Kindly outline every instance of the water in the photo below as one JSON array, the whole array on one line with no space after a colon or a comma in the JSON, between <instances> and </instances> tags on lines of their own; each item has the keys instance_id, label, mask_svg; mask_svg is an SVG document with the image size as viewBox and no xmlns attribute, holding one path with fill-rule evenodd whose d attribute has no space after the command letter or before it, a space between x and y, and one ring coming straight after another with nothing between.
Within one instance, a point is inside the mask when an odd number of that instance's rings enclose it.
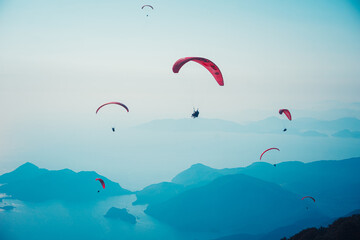
<instances>
[{"instance_id":1,"label":"water","mask_svg":"<svg viewBox=\"0 0 360 240\"><path fill-rule=\"evenodd\" d=\"M131 203L136 200L136 195L128 195L124 196L112 197L102 201L94 202L89 202L67 203L56 201L41 203L27 203L16 200L3 199L2 207L5 204L15 206L15 209L8 211L0 211L0 239L5 240L10 239L14 240L33 239L39 240L44 239L65 239L69 240L74 239L114 239L139 240L171 239L175 240L196 239L211 239L217 236L213 233L204 233L182 232L175 229L152 218L144 213L146 205L141 205L133 206ZM138 222L134 225L118 220L105 218L104 215L112 207L123 208L127 208L130 214L135 215Z\"/></svg>"}]
</instances>

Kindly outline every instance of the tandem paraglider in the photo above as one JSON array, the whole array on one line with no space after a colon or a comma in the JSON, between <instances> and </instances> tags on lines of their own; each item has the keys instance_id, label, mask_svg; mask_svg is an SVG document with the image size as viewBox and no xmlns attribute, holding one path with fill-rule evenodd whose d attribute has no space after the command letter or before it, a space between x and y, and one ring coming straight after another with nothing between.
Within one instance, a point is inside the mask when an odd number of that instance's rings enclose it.
<instances>
[{"instance_id":1,"label":"tandem paraglider","mask_svg":"<svg viewBox=\"0 0 360 240\"><path fill-rule=\"evenodd\" d=\"M180 69L187 63L191 61L195 62L199 64L208 70L212 75L214 79L215 79L219 86L224 86L224 82L222 74L220 70L216 64L208 59L200 57L186 57L178 59L173 65L172 70L175 73L179 73ZM199 116L199 111L194 109L193 113L192 113L191 117L195 119Z\"/></svg>"},{"instance_id":2,"label":"tandem paraglider","mask_svg":"<svg viewBox=\"0 0 360 240\"><path fill-rule=\"evenodd\" d=\"M191 116L193 119L197 118L199 115L199 111L197 108L196 112L194 108L194 111Z\"/></svg>"},{"instance_id":3,"label":"tandem paraglider","mask_svg":"<svg viewBox=\"0 0 360 240\"><path fill-rule=\"evenodd\" d=\"M178 73L184 64L185 65L187 62L192 61L196 62L198 63L207 69L213 76L217 82L220 86L224 86L224 82L222 74L220 70L216 65L216 64L211 61L208 59L200 57L186 57L184 58L178 59L174 64L172 69L174 73Z\"/></svg>"}]
</instances>

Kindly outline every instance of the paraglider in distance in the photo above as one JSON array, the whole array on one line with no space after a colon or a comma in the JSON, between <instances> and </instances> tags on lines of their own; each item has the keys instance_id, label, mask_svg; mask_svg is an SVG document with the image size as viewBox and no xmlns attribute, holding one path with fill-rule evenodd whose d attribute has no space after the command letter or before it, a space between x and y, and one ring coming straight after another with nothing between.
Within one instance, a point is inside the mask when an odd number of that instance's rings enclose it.
<instances>
[{"instance_id":1,"label":"paraglider in distance","mask_svg":"<svg viewBox=\"0 0 360 240\"><path fill-rule=\"evenodd\" d=\"M208 59L200 57L186 57L184 58L178 59L174 64L172 69L174 73L178 73L184 64L185 64L190 61L193 61L198 63L207 69L213 76L217 82L220 86L224 86L224 82L222 74L220 70L215 63L214 63Z\"/></svg>"},{"instance_id":2,"label":"paraglider in distance","mask_svg":"<svg viewBox=\"0 0 360 240\"><path fill-rule=\"evenodd\" d=\"M290 111L287 109L280 109L279 112L280 116L281 115L284 113L289 120L291 121L292 119ZM285 128L284 127L283 132L285 132L288 130Z\"/></svg>"},{"instance_id":3,"label":"paraglider in distance","mask_svg":"<svg viewBox=\"0 0 360 240\"><path fill-rule=\"evenodd\" d=\"M148 7L152 9L153 11L154 8L150 5L144 5L144 7L143 5L141 9L145 9L143 8ZM146 16L148 17L148 13Z\"/></svg>"},{"instance_id":4,"label":"paraglider in distance","mask_svg":"<svg viewBox=\"0 0 360 240\"><path fill-rule=\"evenodd\" d=\"M114 104L119 105L126 109L127 112L129 112L129 110L126 105L123 104L119 102L109 102L104 104L97 108L99 109L96 110L96 114L97 114L99 110L103 107L107 105Z\"/></svg>"},{"instance_id":5,"label":"paraglider in distance","mask_svg":"<svg viewBox=\"0 0 360 240\"><path fill-rule=\"evenodd\" d=\"M276 150L281 151L277 148L268 148L270 149L266 149L260 156L260 161L262 159L263 155L267 152L271 150ZM276 167L276 164L273 164L274 167Z\"/></svg>"},{"instance_id":6,"label":"paraglider in distance","mask_svg":"<svg viewBox=\"0 0 360 240\"><path fill-rule=\"evenodd\" d=\"M309 198L313 200L315 203L315 199L313 197L309 196L305 196L300 200L303 200L307 198Z\"/></svg>"},{"instance_id":7,"label":"paraglider in distance","mask_svg":"<svg viewBox=\"0 0 360 240\"><path fill-rule=\"evenodd\" d=\"M144 5L140 8L143 9L146 7L151 7L149 8L154 9L153 6L149 5Z\"/></svg>"},{"instance_id":8,"label":"paraglider in distance","mask_svg":"<svg viewBox=\"0 0 360 240\"><path fill-rule=\"evenodd\" d=\"M312 199L315 204L315 199L313 197L309 196L306 196L301 199L302 200L303 200L307 198L311 199L311 201ZM309 208L307 205L306 209L308 210Z\"/></svg>"},{"instance_id":9,"label":"paraglider in distance","mask_svg":"<svg viewBox=\"0 0 360 240\"><path fill-rule=\"evenodd\" d=\"M97 114L99 110L103 107L107 105L113 104L123 106L121 107L125 108L126 111L129 112L129 110L126 105L123 104L119 102L109 102L107 103L106 103L102 105L99 107L98 108L96 111L96 115ZM112 131L115 132L115 128L113 126Z\"/></svg>"},{"instance_id":10,"label":"paraglider in distance","mask_svg":"<svg viewBox=\"0 0 360 240\"><path fill-rule=\"evenodd\" d=\"M197 108L196 112L194 108L194 111L191 117L195 119L196 118L199 116L199 111Z\"/></svg>"},{"instance_id":11,"label":"paraglider in distance","mask_svg":"<svg viewBox=\"0 0 360 240\"><path fill-rule=\"evenodd\" d=\"M289 120L291 121L292 119L290 111L287 109L280 109L279 112L280 116L281 115L284 113Z\"/></svg>"},{"instance_id":12,"label":"paraglider in distance","mask_svg":"<svg viewBox=\"0 0 360 240\"><path fill-rule=\"evenodd\" d=\"M267 152L271 150L276 150L281 151L277 148L268 148L270 149L266 149L260 156L260 160L261 160L263 155Z\"/></svg>"},{"instance_id":13,"label":"paraglider in distance","mask_svg":"<svg viewBox=\"0 0 360 240\"><path fill-rule=\"evenodd\" d=\"M104 189L105 189L105 185L104 181L100 178L96 178L96 181L99 181L101 184L103 188Z\"/></svg>"}]
</instances>

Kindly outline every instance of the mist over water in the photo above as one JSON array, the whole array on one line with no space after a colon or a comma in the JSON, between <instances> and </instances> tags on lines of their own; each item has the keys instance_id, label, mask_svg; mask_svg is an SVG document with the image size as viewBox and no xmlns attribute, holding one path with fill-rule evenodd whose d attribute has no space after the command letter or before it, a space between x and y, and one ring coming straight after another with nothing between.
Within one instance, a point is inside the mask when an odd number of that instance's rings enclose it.
<instances>
[{"instance_id":1,"label":"mist over water","mask_svg":"<svg viewBox=\"0 0 360 240\"><path fill-rule=\"evenodd\" d=\"M261 160L272 164L287 161L295 161L308 162L320 160L335 160L348 158L360 155L359 138L316 137L306 137L291 134L291 126L288 132L283 134L270 134L223 132L201 132L147 131L134 128L126 129L118 129L114 134L110 128L100 129L96 132L75 130L76 135L72 130L57 132L56 138L47 137L32 141L19 152L15 153L5 159L15 167L27 161L48 169L60 169L67 168L77 171L95 171L114 181L119 182L122 187L133 190L138 190L150 184L163 181L168 181L178 173L196 163L201 163L216 168L223 168L244 167L258 161L261 153L266 149L272 147L280 148L280 152L270 152ZM280 132L283 126L279 125Z\"/></svg>"}]
</instances>

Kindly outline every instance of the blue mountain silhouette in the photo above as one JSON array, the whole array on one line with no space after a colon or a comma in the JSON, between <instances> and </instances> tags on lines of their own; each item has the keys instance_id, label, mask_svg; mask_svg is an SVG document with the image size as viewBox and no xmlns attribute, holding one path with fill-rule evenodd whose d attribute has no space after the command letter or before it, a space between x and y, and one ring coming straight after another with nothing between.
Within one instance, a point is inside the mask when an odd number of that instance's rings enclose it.
<instances>
[{"instance_id":1,"label":"blue mountain silhouette","mask_svg":"<svg viewBox=\"0 0 360 240\"><path fill-rule=\"evenodd\" d=\"M287 134L292 134L311 137L324 137L349 128L350 131L360 131L360 120L356 118L342 118L335 120L324 121L311 118L299 118L291 122L277 117L270 117L263 120L242 124L225 120L200 118L195 121L192 119L169 119L155 120L136 126L137 129L152 131L184 132L232 132L255 133L274 133L283 134L282 130L286 125L288 129Z\"/></svg>"},{"instance_id":2,"label":"blue mountain silhouette","mask_svg":"<svg viewBox=\"0 0 360 240\"><path fill-rule=\"evenodd\" d=\"M168 182L164 182L156 184L149 185L149 186L144 188L143 190L136 192L137 200L132 204L134 205L149 204L160 203L169 199L177 195L185 190L184 186L179 184Z\"/></svg>"},{"instance_id":3,"label":"blue mountain silhouette","mask_svg":"<svg viewBox=\"0 0 360 240\"><path fill-rule=\"evenodd\" d=\"M229 232L240 232L250 234L267 232L280 226L284 226L310 216L322 216L315 208L306 211L306 206L299 196L286 190L275 184L267 182L242 174L221 176L205 186L194 188L186 191L164 202L157 204L150 204L145 212L154 217L180 229L202 231Z\"/></svg>"},{"instance_id":4,"label":"blue mountain silhouette","mask_svg":"<svg viewBox=\"0 0 360 240\"><path fill-rule=\"evenodd\" d=\"M360 138L360 131L351 131L347 129L345 129L340 131L339 131L331 135L335 137L348 138Z\"/></svg>"},{"instance_id":5,"label":"blue mountain silhouette","mask_svg":"<svg viewBox=\"0 0 360 240\"><path fill-rule=\"evenodd\" d=\"M0 183L5 185L0 186L0 192L5 193L13 198L25 201L39 202L49 200L85 201L91 201L117 195L130 194L131 192L125 189L121 188L119 184L111 181L105 177L101 176L95 172L91 171L83 171L77 173L69 169L57 170L53 170L41 169L30 163L26 163L13 171L0 176ZM97 178L102 178L106 185L105 189L102 188L100 182L95 180Z\"/></svg>"},{"instance_id":6,"label":"blue mountain silhouette","mask_svg":"<svg viewBox=\"0 0 360 240\"><path fill-rule=\"evenodd\" d=\"M266 232L268 239L276 239L293 234L306 227L318 226L351 211L360 207L360 180L358 176L360 169L360 157L337 161L318 161L309 163L295 162L286 162L278 164L277 167L264 162L258 162L243 168L216 169L200 164L194 164L188 169L180 173L173 178L172 183L153 184L143 190L136 193L139 198L139 204L149 203L146 213L173 226L188 230L199 229L203 230L237 232L246 239L259 239L258 230ZM251 223L259 224L257 220L251 218L259 208L267 217L270 213L284 217L290 213L286 208L287 204L291 205L293 209L307 209L303 215L291 215L285 222L279 223L272 222L265 227L260 227L253 232L256 236L251 235L250 227L243 229L239 226L246 226ZM302 196L311 195L316 198L316 203L301 201ZM260 195L265 192L264 188L272 192L268 198ZM281 199L290 199L284 204ZM257 209L250 208L254 203ZM251 188L244 191L243 186ZM274 195L277 202L272 202ZM244 209L236 205L242 205ZM251 201L251 206L247 206ZM270 206L267 201L271 202Z\"/></svg>"},{"instance_id":7,"label":"blue mountain silhouette","mask_svg":"<svg viewBox=\"0 0 360 240\"><path fill-rule=\"evenodd\" d=\"M275 183L294 193L298 194L302 196L308 195L315 196L318 200L318 205L328 215L333 217L340 216L352 210L360 207L360 179L358 174L360 171L360 158L352 158L339 161L317 161L309 163L295 162L283 162L274 167L270 164L263 162L257 162L245 168L221 169L216 169L205 166L201 164L197 164L182 172L173 178L172 182L190 187L204 185L223 175L240 173L255 177L270 182Z\"/></svg>"}]
</instances>

